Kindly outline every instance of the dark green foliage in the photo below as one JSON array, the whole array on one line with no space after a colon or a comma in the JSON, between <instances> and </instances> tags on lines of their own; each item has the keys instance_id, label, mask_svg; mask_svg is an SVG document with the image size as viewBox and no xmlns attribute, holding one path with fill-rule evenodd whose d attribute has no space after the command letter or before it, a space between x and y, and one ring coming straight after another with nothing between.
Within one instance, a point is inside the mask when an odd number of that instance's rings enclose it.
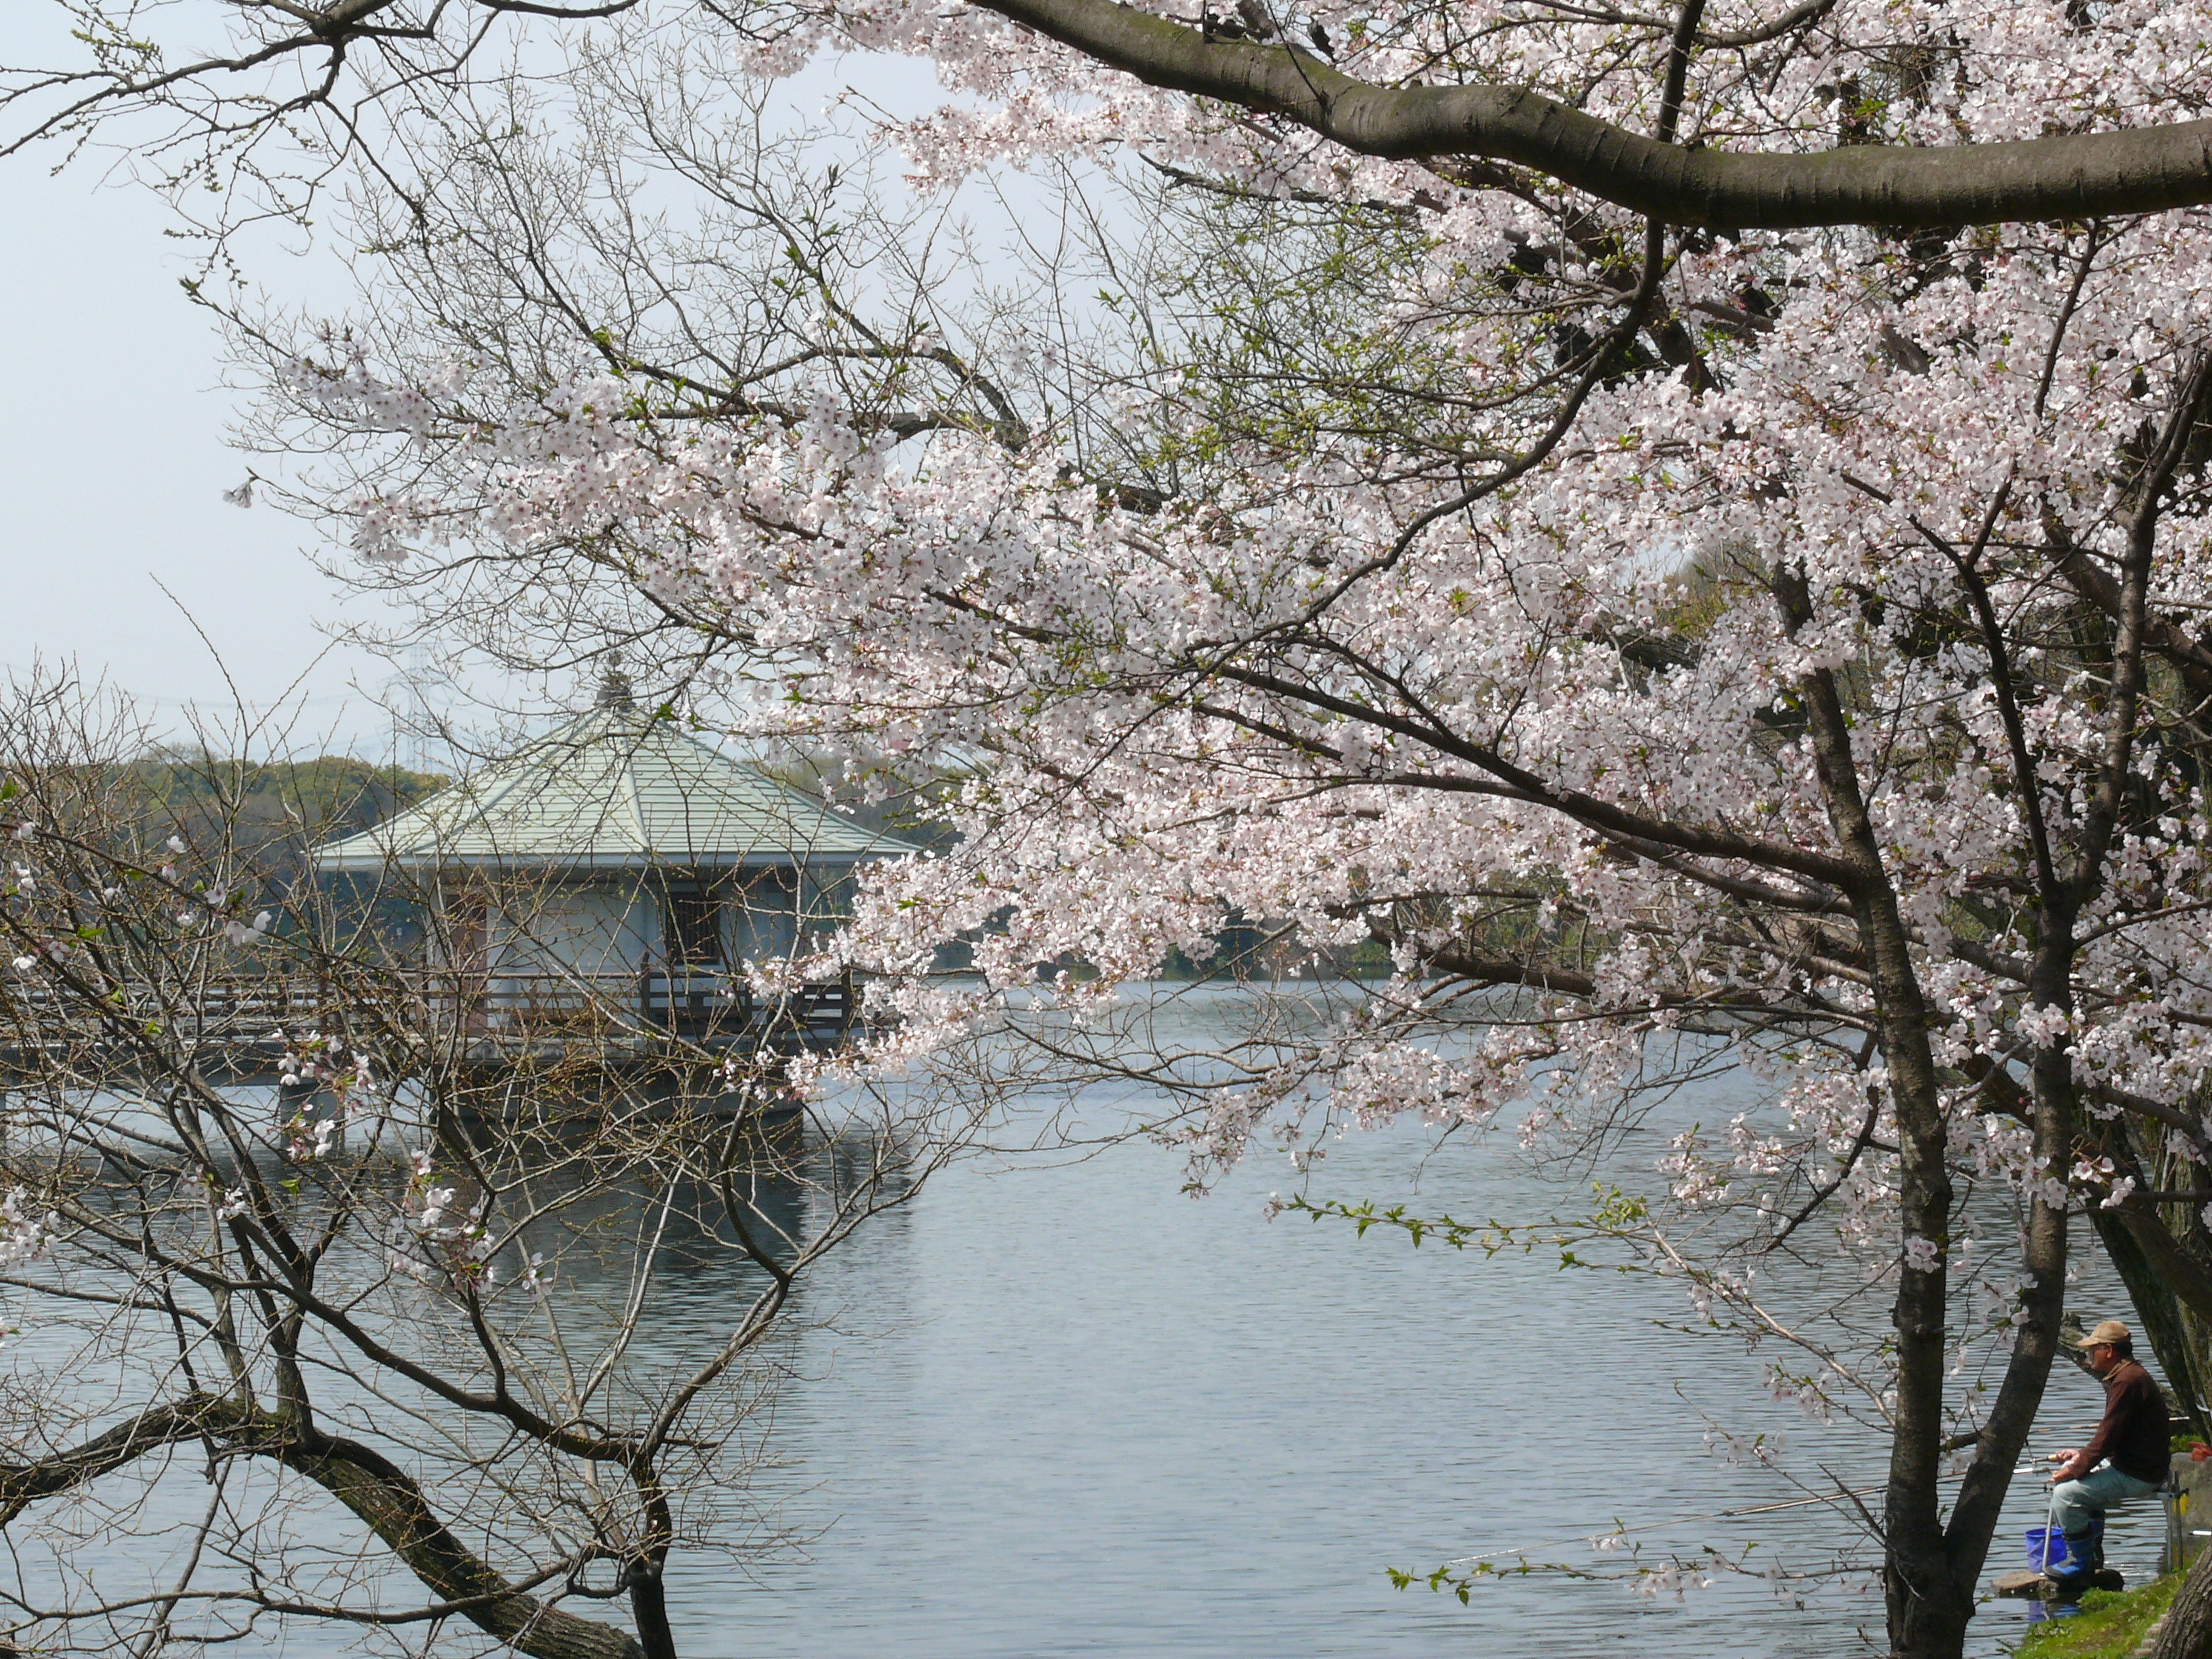
<instances>
[{"instance_id":1,"label":"dark green foliage","mask_svg":"<svg viewBox=\"0 0 2212 1659\"><path fill-rule=\"evenodd\" d=\"M123 821L112 827L119 850L152 862L172 836L185 843L190 866L207 869L215 860L226 866L234 885L258 893L247 908L266 903L299 916L301 907L289 902L313 879L308 855L316 846L364 830L441 789L447 779L338 755L300 761L246 762L197 753L160 753L125 765L108 795L121 805ZM388 948L407 949L420 935L421 921L413 906L369 881L345 876L327 881L329 905L311 907L333 932L326 944L380 953Z\"/></svg>"},{"instance_id":2,"label":"dark green foliage","mask_svg":"<svg viewBox=\"0 0 2212 1659\"><path fill-rule=\"evenodd\" d=\"M152 757L126 767L127 798L143 799L140 832L158 841L173 833L193 845L223 824L238 854L268 869L302 870L306 850L320 842L357 832L428 796L448 781L442 777L339 756L324 756L304 761L253 763L176 753Z\"/></svg>"}]
</instances>

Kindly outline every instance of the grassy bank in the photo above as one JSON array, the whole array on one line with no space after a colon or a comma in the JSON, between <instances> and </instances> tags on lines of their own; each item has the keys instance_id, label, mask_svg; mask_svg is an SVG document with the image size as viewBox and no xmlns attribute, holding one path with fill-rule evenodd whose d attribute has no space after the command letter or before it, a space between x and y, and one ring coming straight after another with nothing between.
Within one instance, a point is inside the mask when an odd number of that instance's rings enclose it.
<instances>
[{"instance_id":1,"label":"grassy bank","mask_svg":"<svg viewBox=\"0 0 2212 1659\"><path fill-rule=\"evenodd\" d=\"M2044 1622L2033 1626L2017 1650L2020 1659L2129 1659L2156 1619L2166 1610L2182 1580L2177 1573L2121 1593L2088 1592L2081 1603L2081 1612L2075 1617Z\"/></svg>"}]
</instances>

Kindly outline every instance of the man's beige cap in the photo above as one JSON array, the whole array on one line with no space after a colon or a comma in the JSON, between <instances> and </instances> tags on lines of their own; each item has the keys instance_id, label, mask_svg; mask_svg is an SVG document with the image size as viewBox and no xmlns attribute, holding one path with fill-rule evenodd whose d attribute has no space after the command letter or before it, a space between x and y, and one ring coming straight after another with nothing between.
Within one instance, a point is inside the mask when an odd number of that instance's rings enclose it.
<instances>
[{"instance_id":1,"label":"man's beige cap","mask_svg":"<svg viewBox=\"0 0 2212 1659\"><path fill-rule=\"evenodd\" d=\"M2069 1345L2079 1351L2094 1346L2109 1346L2131 1340L2131 1332L2124 1323L2116 1320L2106 1320L2100 1322L2080 1339Z\"/></svg>"}]
</instances>

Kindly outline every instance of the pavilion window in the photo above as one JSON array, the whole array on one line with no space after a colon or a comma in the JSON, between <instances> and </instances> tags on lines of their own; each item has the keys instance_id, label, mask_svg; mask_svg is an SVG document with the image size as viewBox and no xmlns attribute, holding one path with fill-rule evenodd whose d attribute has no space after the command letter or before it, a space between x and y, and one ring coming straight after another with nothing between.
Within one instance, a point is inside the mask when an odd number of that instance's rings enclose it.
<instances>
[{"instance_id":1,"label":"pavilion window","mask_svg":"<svg viewBox=\"0 0 2212 1659\"><path fill-rule=\"evenodd\" d=\"M677 892L668 895L666 949L671 963L697 967L720 966L722 961L720 934L720 904L716 895L708 891Z\"/></svg>"},{"instance_id":2,"label":"pavilion window","mask_svg":"<svg viewBox=\"0 0 2212 1659\"><path fill-rule=\"evenodd\" d=\"M487 964L489 928L489 907L483 893L464 890L445 895L446 923L444 949L449 965L464 972L482 972Z\"/></svg>"}]
</instances>

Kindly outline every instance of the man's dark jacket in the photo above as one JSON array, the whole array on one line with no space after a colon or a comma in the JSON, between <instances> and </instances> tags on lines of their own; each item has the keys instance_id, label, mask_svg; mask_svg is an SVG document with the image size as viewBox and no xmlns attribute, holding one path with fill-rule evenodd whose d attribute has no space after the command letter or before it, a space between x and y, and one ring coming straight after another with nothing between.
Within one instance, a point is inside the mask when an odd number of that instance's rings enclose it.
<instances>
[{"instance_id":1,"label":"man's dark jacket","mask_svg":"<svg viewBox=\"0 0 2212 1659\"><path fill-rule=\"evenodd\" d=\"M2123 1360L2106 1379L2107 1393L2104 1416L2094 1437L2080 1452L2081 1467L2093 1470L2100 1459L2109 1459L2115 1468L2136 1479L2155 1483L2163 1482L2170 1468L2170 1436L2166 1404L2161 1391L2143 1366L2131 1358Z\"/></svg>"}]
</instances>

